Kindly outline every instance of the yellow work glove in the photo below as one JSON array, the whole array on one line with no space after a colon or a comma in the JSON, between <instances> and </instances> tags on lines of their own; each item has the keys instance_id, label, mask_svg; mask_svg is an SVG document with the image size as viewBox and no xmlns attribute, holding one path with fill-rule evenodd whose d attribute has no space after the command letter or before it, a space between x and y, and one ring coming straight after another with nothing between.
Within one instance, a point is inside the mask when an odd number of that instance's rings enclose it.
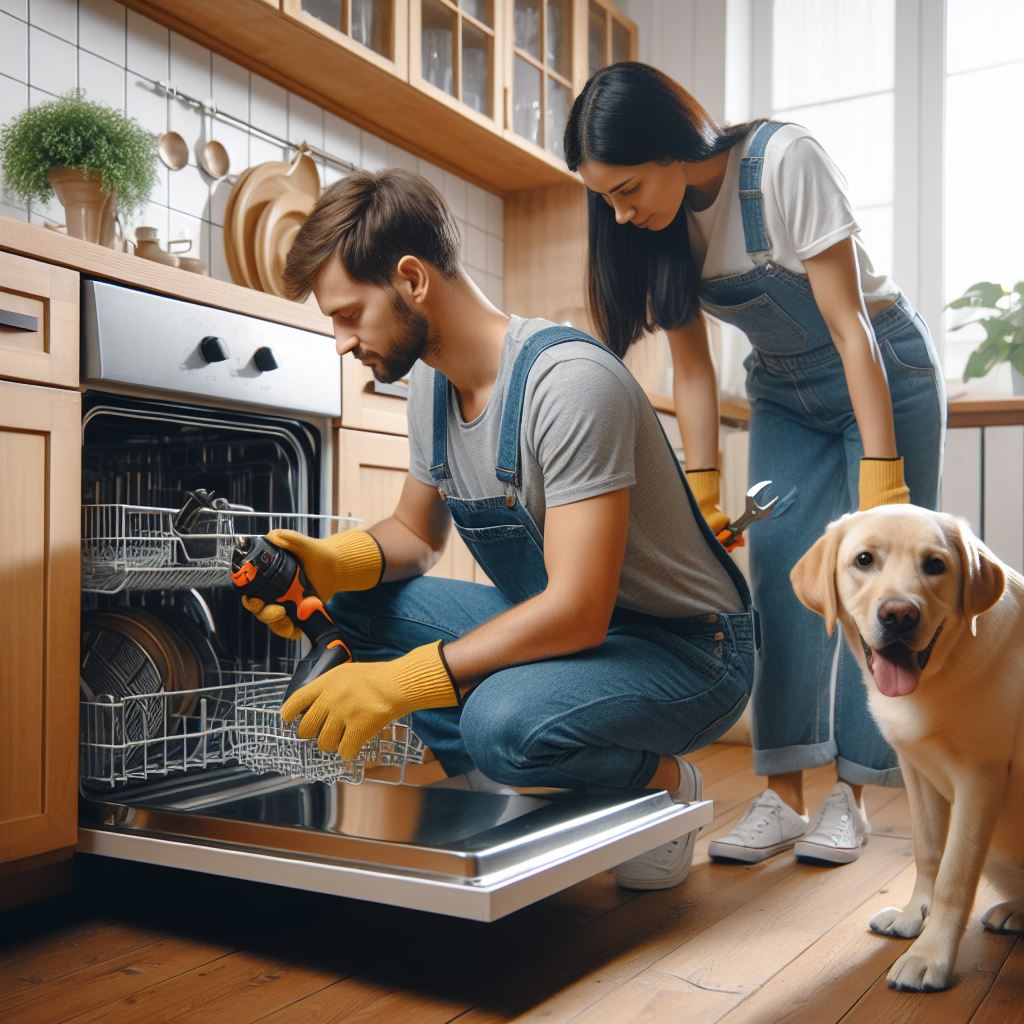
<instances>
[{"instance_id":1,"label":"yellow work glove","mask_svg":"<svg viewBox=\"0 0 1024 1024\"><path fill-rule=\"evenodd\" d=\"M291 530L274 530L267 534L267 540L279 547L289 551L300 560L307 577L321 599L326 603L336 592L367 590L377 586L383 574L384 558L380 546L368 532L361 530L345 530L324 539L315 539ZM241 604L277 635L290 639L299 639L303 634L288 618L283 606L244 596Z\"/></svg>"},{"instance_id":2,"label":"yellow work glove","mask_svg":"<svg viewBox=\"0 0 1024 1024\"><path fill-rule=\"evenodd\" d=\"M692 470L687 472L687 479L701 512L712 531L720 540L731 519L720 507L720 472L716 468ZM742 534L726 547L730 551L745 544L745 540Z\"/></svg>"},{"instance_id":3,"label":"yellow work glove","mask_svg":"<svg viewBox=\"0 0 1024 1024\"><path fill-rule=\"evenodd\" d=\"M392 662L350 662L336 667L298 689L282 706L279 714L287 725L303 714L297 732L301 739L318 738L318 747L325 751L336 751L342 759L353 759L365 743L390 722L415 710L458 706L459 698L441 652L443 641L436 641L417 648Z\"/></svg>"},{"instance_id":4,"label":"yellow work glove","mask_svg":"<svg viewBox=\"0 0 1024 1024\"><path fill-rule=\"evenodd\" d=\"M859 489L859 509L863 511L880 505L910 503L910 493L904 478L904 461L902 457L896 458L862 458L860 462Z\"/></svg>"}]
</instances>

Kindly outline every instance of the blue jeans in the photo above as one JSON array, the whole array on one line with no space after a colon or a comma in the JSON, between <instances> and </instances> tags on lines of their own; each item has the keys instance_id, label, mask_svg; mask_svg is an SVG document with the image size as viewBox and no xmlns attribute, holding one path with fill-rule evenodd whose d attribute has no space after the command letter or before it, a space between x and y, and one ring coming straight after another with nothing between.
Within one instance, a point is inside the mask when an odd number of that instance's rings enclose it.
<instances>
[{"instance_id":1,"label":"blue jeans","mask_svg":"<svg viewBox=\"0 0 1024 1024\"><path fill-rule=\"evenodd\" d=\"M492 779L508 785L601 790L645 787L655 773L660 755L690 752L719 738L739 716L746 703L753 671L754 646L750 613L704 615L683 620L655 620L617 610L603 645L568 656L506 668L487 677L470 693L463 707L416 712L412 725L451 776L476 767ZM431 577L420 577L353 594L336 594L328 604L357 660L390 660L437 638L454 639L513 606L496 587Z\"/></svg>"},{"instance_id":2,"label":"blue jeans","mask_svg":"<svg viewBox=\"0 0 1024 1024\"><path fill-rule=\"evenodd\" d=\"M826 640L821 618L798 602L789 581L790 570L831 521L858 508L859 460L864 453L837 349L831 345L792 355L769 355L756 350L747 358L747 386L751 401L749 480L771 479L783 499L773 516L749 529L750 570L755 603L761 614L763 642L753 697L754 770L762 775L784 774L837 760L840 775L851 783L893 785L902 781L896 759L869 715L860 669L838 630ZM904 299L875 317L874 327L890 385L898 451L902 455L912 503L936 508L945 416L945 397L928 328Z\"/></svg>"}]
</instances>

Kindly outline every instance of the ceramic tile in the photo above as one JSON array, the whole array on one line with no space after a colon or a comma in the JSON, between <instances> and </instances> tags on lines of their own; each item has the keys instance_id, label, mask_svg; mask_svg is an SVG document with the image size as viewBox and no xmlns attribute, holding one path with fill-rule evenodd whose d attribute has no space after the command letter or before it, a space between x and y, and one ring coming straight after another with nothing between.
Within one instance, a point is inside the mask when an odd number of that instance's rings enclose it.
<instances>
[{"instance_id":1,"label":"ceramic tile","mask_svg":"<svg viewBox=\"0 0 1024 1024\"><path fill-rule=\"evenodd\" d=\"M444 194L444 176L445 172L440 168L426 160L420 158L418 162L418 169L420 174L433 184L438 191Z\"/></svg>"},{"instance_id":2,"label":"ceramic tile","mask_svg":"<svg viewBox=\"0 0 1024 1024\"><path fill-rule=\"evenodd\" d=\"M499 238L503 238L504 221L504 201L498 196L488 192L487 197L488 216L487 227L489 233Z\"/></svg>"},{"instance_id":3,"label":"ceramic tile","mask_svg":"<svg viewBox=\"0 0 1024 1024\"><path fill-rule=\"evenodd\" d=\"M286 139L288 129L287 91L256 74L252 74L250 85L250 110L249 123L267 132Z\"/></svg>"},{"instance_id":4,"label":"ceramic tile","mask_svg":"<svg viewBox=\"0 0 1024 1024\"><path fill-rule=\"evenodd\" d=\"M126 114L155 135L167 130L168 122L168 101L166 97L152 88L146 79L140 78L132 72L126 72Z\"/></svg>"},{"instance_id":5,"label":"ceramic tile","mask_svg":"<svg viewBox=\"0 0 1024 1024\"><path fill-rule=\"evenodd\" d=\"M503 277L503 240L492 235L487 235L487 255L486 268L489 273L500 278Z\"/></svg>"},{"instance_id":6,"label":"ceramic tile","mask_svg":"<svg viewBox=\"0 0 1024 1024\"><path fill-rule=\"evenodd\" d=\"M165 207L168 205L169 189L169 179L170 171L163 163L158 160L156 167L157 173L155 182L149 198L151 202Z\"/></svg>"},{"instance_id":7,"label":"ceramic tile","mask_svg":"<svg viewBox=\"0 0 1024 1024\"><path fill-rule=\"evenodd\" d=\"M59 95L75 87L77 83L77 52L75 47L69 43L37 28L29 28L30 85L54 95Z\"/></svg>"},{"instance_id":8,"label":"ceramic tile","mask_svg":"<svg viewBox=\"0 0 1024 1024\"><path fill-rule=\"evenodd\" d=\"M324 189L347 176L346 172L330 164L323 165L321 173Z\"/></svg>"},{"instance_id":9,"label":"ceramic tile","mask_svg":"<svg viewBox=\"0 0 1024 1024\"><path fill-rule=\"evenodd\" d=\"M78 6L76 0L32 0L29 13L30 24L72 43L78 43Z\"/></svg>"},{"instance_id":10,"label":"ceramic tile","mask_svg":"<svg viewBox=\"0 0 1024 1024\"><path fill-rule=\"evenodd\" d=\"M197 217L172 209L169 212L168 240L164 248L181 240L189 240L192 244L188 249L183 245L174 244L173 248L174 254L192 256L206 260L209 265L209 224Z\"/></svg>"},{"instance_id":11,"label":"ceramic tile","mask_svg":"<svg viewBox=\"0 0 1024 1024\"><path fill-rule=\"evenodd\" d=\"M30 219L27 208L13 205L0 198L0 216L7 217L11 219L26 222Z\"/></svg>"},{"instance_id":12,"label":"ceramic tile","mask_svg":"<svg viewBox=\"0 0 1024 1024\"><path fill-rule=\"evenodd\" d=\"M210 189L210 196L207 219L214 225L223 225L225 220L224 213L234 185L226 177L213 184Z\"/></svg>"},{"instance_id":13,"label":"ceramic tile","mask_svg":"<svg viewBox=\"0 0 1024 1024\"><path fill-rule=\"evenodd\" d=\"M486 231L488 226L488 217L487 202L488 192L472 184L467 184L467 219L469 223Z\"/></svg>"},{"instance_id":14,"label":"ceramic tile","mask_svg":"<svg viewBox=\"0 0 1024 1024\"><path fill-rule=\"evenodd\" d=\"M0 10L24 21L28 21L28 0L0 0Z\"/></svg>"},{"instance_id":15,"label":"ceramic tile","mask_svg":"<svg viewBox=\"0 0 1024 1024\"><path fill-rule=\"evenodd\" d=\"M253 166L268 161L281 161L285 159L287 154L284 148L269 142L255 135L251 135L249 143L249 165Z\"/></svg>"},{"instance_id":16,"label":"ceramic tile","mask_svg":"<svg viewBox=\"0 0 1024 1024\"><path fill-rule=\"evenodd\" d=\"M172 31L170 35L170 80L178 90L191 96L197 100L204 101L210 98L212 85L211 74L212 61L210 50Z\"/></svg>"},{"instance_id":17,"label":"ceramic tile","mask_svg":"<svg viewBox=\"0 0 1024 1024\"><path fill-rule=\"evenodd\" d=\"M171 97L168 103L168 125L170 130L177 131L185 139L191 154L197 141L201 136L203 129L203 116L199 109L186 104L182 99Z\"/></svg>"},{"instance_id":18,"label":"ceramic tile","mask_svg":"<svg viewBox=\"0 0 1024 1024\"><path fill-rule=\"evenodd\" d=\"M0 75L0 125L5 124L28 107L28 87L25 83Z\"/></svg>"},{"instance_id":19,"label":"ceramic tile","mask_svg":"<svg viewBox=\"0 0 1024 1024\"><path fill-rule=\"evenodd\" d=\"M209 266L210 276L230 283L232 280L225 257L223 231L221 227L211 226L209 233L210 239L210 257Z\"/></svg>"},{"instance_id":20,"label":"ceramic tile","mask_svg":"<svg viewBox=\"0 0 1024 1024\"><path fill-rule=\"evenodd\" d=\"M188 214L193 217L201 219L207 215L210 193L208 181L197 167L190 163L178 171L169 172L169 205L172 212Z\"/></svg>"},{"instance_id":21,"label":"ceramic tile","mask_svg":"<svg viewBox=\"0 0 1024 1024\"><path fill-rule=\"evenodd\" d=\"M101 103L121 111L125 110L125 71L123 67L114 64L84 50L80 50L78 55L79 59L79 84L88 100Z\"/></svg>"},{"instance_id":22,"label":"ceramic tile","mask_svg":"<svg viewBox=\"0 0 1024 1024\"><path fill-rule=\"evenodd\" d=\"M230 163L229 175L234 176L239 174L249 166L249 136L247 132L225 123L213 120L209 127L212 133L212 137L220 142L227 151Z\"/></svg>"},{"instance_id":23,"label":"ceramic tile","mask_svg":"<svg viewBox=\"0 0 1024 1024\"><path fill-rule=\"evenodd\" d=\"M471 224L467 224L464 237L465 241L464 250L466 263L474 269L487 272L487 242L488 236L479 228Z\"/></svg>"},{"instance_id":24,"label":"ceramic tile","mask_svg":"<svg viewBox=\"0 0 1024 1024\"><path fill-rule=\"evenodd\" d=\"M444 175L444 186L443 193L448 202L454 216L461 220L465 220L467 216L467 181L445 170Z\"/></svg>"},{"instance_id":25,"label":"ceramic tile","mask_svg":"<svg viewBox=\"0 0 1024 1024\"><path fill-rule=\"evenodd\" d=\"M487 288L485 292L492 303L500 309L503 309L503 282L501 278L488 274L487 277Z\"/></svg>"},{"instance_id":26,"label":"ceramic tile","mask_svg":"<svg viewBox=\"0 0 1024 1024\"><path fill-rule=\"evenodd\" d=\"M324 113L321 108L295 94L287 94L288 116L287 140L297 144L303 141L322 149L324 145Z\"/></svg>"},{"instance_id":27,"label":"ceramic tile","mask_svg":"<svg viewBox=\"0 0 1024 1024\"><path fill-rule=\"evenodd\" d=\"M376 136L364 130L361 134L362 142L362 161L361 166L366 170L371 172L383 169L389 165L389 148L388 143Z\"/></svg>"},{"instance_id":28,"label":"ceramic tile","mask_svg":"<svg viewBox=\"0 0 1024 1024\"><path fill-rule=\"evenodd\" d=\"M250 91L248 70L214 52L212 56L212 96L218 109L245 122L249 120Z\"/></svg>"},{"instance_id":29,"label":"ceramic tile","mask_svg":"<svg viewBox=\"0 0 1024 1024\"><path fill-rule=\"evenodd\" d=\"M388 166L401 168L415 172L418 172L418 158L417 158L403 149L393 144L389 144L388 151Z\"/></svg>"},{"instance_id":30,"label":"ceramic tile","mask_svg":"<svg viewBox=\"0 0 1024 1024\"><path fill-rule=\"evenodd\" d=\"M0 70L4 75L22 82L28 82L29 75L28 66L28 46L29 30L26 24L4 13L0 13Z\"/></svg>"},{"instance_id":31,"label":"ceramic tile","mask_svg":"<svg viewBox=\"0 0 1024 1024\"><path fill-rule=\"evenodd\" d=\"M127 14L126 37L126 59L128 69L140 75L157 81L166 80L169 75L169 30L132 10L128 9Z\"/></svg>"},{"instance_id":32,"label":"ceramic tile","mask_svg":"<svg viewBox=\"0 0 1024 1024\"><path fill-rule=\"evenodd\" d=\"M125 62L126 38L126 11L123 5L112 0L79 0L79 47L124 67Z\"/></svg>"},{"instance_id":33,"label":"ceramic tile","mask_svg":"<svg viewBox=\"0 0 1024 1024\"><path fill-rule=\"evenodd\" d=\"M361 129L343 120L330 112L325 112L325 150L338 158L349 161L356 167L360 167L362 160L361 137Z\"/></svg>"}]
</instances>

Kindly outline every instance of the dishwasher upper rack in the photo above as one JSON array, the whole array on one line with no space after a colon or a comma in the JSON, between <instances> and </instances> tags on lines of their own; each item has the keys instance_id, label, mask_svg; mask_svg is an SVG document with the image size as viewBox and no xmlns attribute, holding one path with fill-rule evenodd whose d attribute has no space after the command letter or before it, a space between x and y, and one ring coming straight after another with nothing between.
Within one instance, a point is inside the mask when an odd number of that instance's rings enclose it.
<instances>
[{"instance_id":1,"label":"dishwasher upper rack","mask_svg":"<svg viewBox=\"0 0 1024 1024\"><path fill-rule=\"evenodd\" d=\"M82 590L93 593L115 594L125 590L183 590L230 585L231 555L240 538L262 536L274 529L287 529L317 537L356 525L362 521L351 517L232 510L203 511L197 531L182 535L173 528L177 509L121 504L91 504L82 506Z\"/></svg>"},{"instance_id":2,"label":"dishwasher upper rack","mask_svg":"<svg viewBox=\"0 0 1024 1024\"><path fill-rule=\"evenodd\" d=\"M299 740L293 726L285 726L278 713L290 676L279 673L223 670L221 685L121 697L103 694L80 703L80 777L86 790L149 781L180 773L238 763L258 773L274 772L320 782L358 784L364 780L367 766L399 767L398 777L377 780L400 784L404 779L404 765L423 761L424 745L411 729L407 718L391 723L365 744L356 757L349 761L319 750L313 740Z\"/></svg>"}]
</instances>

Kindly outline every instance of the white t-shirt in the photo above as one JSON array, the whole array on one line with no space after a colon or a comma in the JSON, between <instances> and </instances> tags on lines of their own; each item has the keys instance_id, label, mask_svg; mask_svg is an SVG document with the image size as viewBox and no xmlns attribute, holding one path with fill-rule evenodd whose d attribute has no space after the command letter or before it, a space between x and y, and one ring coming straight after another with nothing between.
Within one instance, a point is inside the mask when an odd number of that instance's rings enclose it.
<instances>
[{"instance_id":1,"label":"white t-shirt","mask_svg":"<svg viewBox=\"0 0 1024 1024\"><path fill-rule=\"evenodd\" d=\"M807 275L803 262L852 235L859 267L861 287L866 302L895 299L900 293L891 278L875 270L859 236L859 227L848 195L846 179L811 134L801 126L787 123L774 133L765 150L761 182L765 226L772 260L793 273ZM740 162L747 154L757 128L753 128L745 140L733 146L721 188L714 202L706 210L687 210L692 254L701 268L701 280L746 272L755 264L751 254L746 251L738 189Z\"/></svg>"}]
</instances>

